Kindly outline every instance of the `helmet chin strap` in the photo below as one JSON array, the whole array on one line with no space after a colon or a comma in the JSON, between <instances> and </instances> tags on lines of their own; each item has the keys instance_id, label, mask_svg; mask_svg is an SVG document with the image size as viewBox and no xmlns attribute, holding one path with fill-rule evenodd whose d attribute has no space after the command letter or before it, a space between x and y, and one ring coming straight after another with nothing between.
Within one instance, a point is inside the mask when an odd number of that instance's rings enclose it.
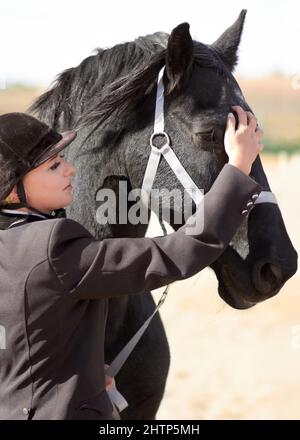
<instances>
[{"instance_id":1,"label":"helmet chin strap","mask_svg":"<svg viewBox=\"0 0 300 440\"><path fill-rule=\"evenodd\" d=\"M17 185L17 194L18 196L20 201L16 203L10 203L5 205L5 209L16 209L20 208L25 207L35 212L45 216L49 216L49 215L33 207L29 206L27 200L25 191L22 179L17 182L16 187ZM63 208L55 210L54 209L55 215L55 216L50 215L52 217L65 217L65 212Z\"/></svg>"},{"instance_id":2,"label":"helmet chin strap","mask_svg":"<svg viewBox=\"0 0 300 440\"><path fill-rule=\"evenodd\" d=\"M5 208L8 209L16 209L24 207L26 207L29 209L35 209L31 207L30 207L27 202L24 186L22 180L22 179L18 181L16 185L17 187L17 193L19 200L19 202L5 204Z\"/></svg>"}]
</instances>

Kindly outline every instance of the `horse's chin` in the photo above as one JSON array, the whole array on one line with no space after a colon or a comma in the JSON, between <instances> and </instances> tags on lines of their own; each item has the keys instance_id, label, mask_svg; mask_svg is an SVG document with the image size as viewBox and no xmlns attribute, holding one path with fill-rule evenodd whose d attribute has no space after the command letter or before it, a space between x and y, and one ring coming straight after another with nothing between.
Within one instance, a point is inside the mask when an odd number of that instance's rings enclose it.
<instances>
[{"instance_id":1,"label":"horse's chin","mask_svg":"<svg viewBox=\"0 0 300 440\"><path fill-rule=\"evenodd\" d=\"M222 273L222 277L219 281L218 292L220 297L230 306L235 309L243 310L248 309L256 305L256 302L251 302L245 299L240 289L236 287L234 281L231 277L228 271L223 267Z\"/></svg>"},{"instance_id":2,"label":"horse's chin","mask_svg":"<svg viewBox=\"0 0 300 440\"><path fill-rule=\"evenodd\" d=\"M231 307L235 309L243 310L248 309L256 305L256 303L252 303L242 298L241 298L240 294L239 294L235 292L233 293L231 288L229 289L226 287L224 283L219 283L218 292L220 297Z\"/></svg>"}]
</instances>

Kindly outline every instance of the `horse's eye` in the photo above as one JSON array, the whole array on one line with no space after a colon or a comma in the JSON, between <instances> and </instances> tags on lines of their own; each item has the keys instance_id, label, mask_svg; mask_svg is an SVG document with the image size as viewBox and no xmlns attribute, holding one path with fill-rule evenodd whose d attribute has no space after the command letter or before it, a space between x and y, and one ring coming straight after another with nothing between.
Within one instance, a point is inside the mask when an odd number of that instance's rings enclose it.
<instances>
[{"instance_id":1,"label":"horse's eye","mask_svg":"<svg viewBox=\"0 0 300 440\"><path fill-rule=\"evenodd\" d=\"M215 143L216 141L214 130L208 130L210 131L205 131L197 132L193 133L192 137L193 139L193 143L197 146L201 147L205 147L206 145L207 149L211 143Z\"/></svg>"}]
</instances>

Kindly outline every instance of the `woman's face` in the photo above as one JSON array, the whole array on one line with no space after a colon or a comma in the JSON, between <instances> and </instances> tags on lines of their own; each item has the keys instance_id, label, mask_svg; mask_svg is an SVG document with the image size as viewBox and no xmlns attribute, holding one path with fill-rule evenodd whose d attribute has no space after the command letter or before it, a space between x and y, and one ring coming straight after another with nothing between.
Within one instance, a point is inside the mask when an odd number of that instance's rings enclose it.
<instances>
[{"instance_id":1,"label":"woman's face","mask_svg":"<svg viewBox=\"0 0 300 440\"><path fill-rule=\"evenodd\" d=\"M76 168L63 159L63 155L60 153L26 174L23 178L23 182L27 200L29 206L42 212L49 213L54 210L69 206L71 204L73 197L72 193L71 178L76 174Z\"/></svg>"}]
</instances>

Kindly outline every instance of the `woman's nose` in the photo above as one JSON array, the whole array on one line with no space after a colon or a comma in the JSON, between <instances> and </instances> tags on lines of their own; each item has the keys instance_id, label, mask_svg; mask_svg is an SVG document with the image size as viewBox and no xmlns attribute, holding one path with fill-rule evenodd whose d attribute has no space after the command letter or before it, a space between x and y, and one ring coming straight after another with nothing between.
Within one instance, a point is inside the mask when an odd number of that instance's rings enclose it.
<instances>
[{"instance_id":1,"label":"woman's nose","mask_svg":"<svg viewBox=\"0 0 300 440\"><path fill-rule=\"evenodd\" d=\"M73 166L71 166L72 170L71 171L72 175L75 175L77 171L77 169Z\"/></svg>"},{"instance_id":2,"label":"woman's nose","mask_svg":"<svg viewBox=\"0 0 300 440\"><path fill-rule=\"evenodd\" d=\"M74 176L76 174L77 170L73 165L70 164L69 163L65 174L68 176Z\"/></svg>"}]
</instances>

